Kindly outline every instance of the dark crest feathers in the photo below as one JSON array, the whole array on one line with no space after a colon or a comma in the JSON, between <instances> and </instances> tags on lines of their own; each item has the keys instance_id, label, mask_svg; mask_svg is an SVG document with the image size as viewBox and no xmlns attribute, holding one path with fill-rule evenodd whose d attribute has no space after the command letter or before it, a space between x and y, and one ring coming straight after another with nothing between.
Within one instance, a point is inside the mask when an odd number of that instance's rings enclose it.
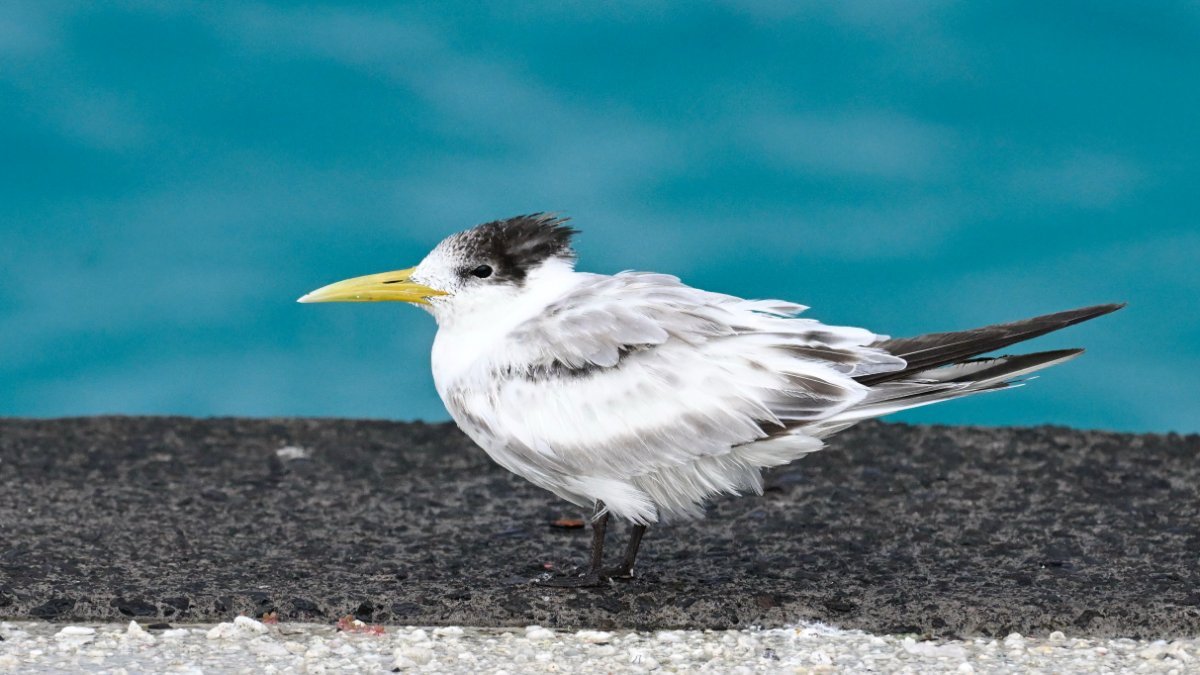
<instances>
[{"instance_id":1,"label":"dark crest feathers","mask_svg":"<svg viewBox=\"0 0 1200 675\"><path fill-rule=\"evenodd\" d=\"M535 213L481 224L461 234L461 244L471 258L494 265L497 279L521 283L529 271L551 257L574 259L575 254L571 246L571 239L578 232L567 224L568 218L546 213Z\"/></svg>"}]
</instances>

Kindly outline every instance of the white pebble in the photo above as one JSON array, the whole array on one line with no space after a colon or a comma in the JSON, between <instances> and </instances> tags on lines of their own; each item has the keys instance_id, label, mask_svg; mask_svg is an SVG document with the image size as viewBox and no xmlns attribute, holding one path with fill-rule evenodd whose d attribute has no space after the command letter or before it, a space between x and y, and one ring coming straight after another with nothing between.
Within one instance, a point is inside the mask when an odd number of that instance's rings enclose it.
<instances>
[{"instance_id":1,"label":"white pebble","mask_svg":"<svg viewBox=\"0 0 1200 675\"><path fill-rule=\"evenodd\" d=\"M135 620L131 620L123 636L127 640L141 642L155 642L156 638L144 629Z\"/></svg>"},{"instance_id":2,"label":"white pebble","mask_svg":"<svg viewBox=\"0 0 1200 675\"><path fill-rule=\"evenodd\" d=\"M397 637L403 641L412 642L423 642L429 639L428 633L423 629L418 628L407 632L401 631L397 633Z\"/></svg>"},{"instance_id":3,"label":"white pebble","mask_svg":"<svg viewBox=\"0 0 1200 675\"><path fill-rule=\"evenodd\" d=\"M902 647L907 653L916 655L927 656L937 658L949 658L960 659L965 657L965 652L962 647L954 644L950 644L940 645L931 641L916 642L912 637L905 637L902 641Z\"/></svg>"},{"instance_id":4,"label":"white pebble","mask_svg":"<svg viewBox=\"0 0 1200 675\"><path fill-rule=\"evenodd\" d=\"M332 652L322 640L317 639L309 646L305 653L305 659L319 659L327 657Z\"/></svg>"},{"instance_id":5,"label":"white pebble","mask_svg":"<svg viewBox=\"0 0 1200 675\"><path fill-rule=\"evenodd\" d=\"M445 627L438 627L433 630L434 637L453 638L459 638L464 634L464 630L460 627L456 626L449 626Z\"/></svg>"},{"instance_id":6,"label":"white pebble","mask_svg":"<svg viewBox=\"0 0 1200 675\"><path fill-rule=\"evenodd\" d=\"M1156 641L1144 649L1140 650L1137 654L1140 658L1147 660L1154 660L1163 657L1167 651L1167 646L1165 641Z\"/></svg>"},{"instance_id":7,"label":"white pebble","mask_svg":"<svg viewBox=\"0 0 1200 675\"><path fill-rule=\"evenodd\" d=\"M593 644L605 644L612 640L613 636L612 632L589 630L581 630L576 633L576 637L583 642Z\"/></svg>"},{"instance_id":8,"label":"white pebble","mask_svg":"<svg viewBox=\"0 0 1200 675\"><path fill-rule=\"evenodd\" d=\"M430 662L433 656L432 650L423 647L411 646L404 646L396 649L394 654L397 659L402 657L417 665L424 665Z\"/></svg>"},{"instance_id":9,"label":"white pebble","mask_svg":"<svg viewBox=\"0 0 1200 675\"><path fill-rule=\"evenodd\" d=\"M95 637L95 628L75 626L65 626L54 637L62 649L77 649L92 641Z\"/></svg>"},{"instance_id":10,"label":"white pebble","mask_svg":"<svg viewBox=\"0 0 1200 675\"><path fill-rule=\"evenodd\" d=\"M1052 631L1048 637L1049 641L1054 642L1062 642L1066 640L1066 637L1064 633L1060 631Z\"/></svg>"},{"instance_id":11,"label":"white pebble","mask_svg":"<svg viewBox=\"0 0 1200 675\"><path fill-rule=\"evenodd\" d=\"M276 455L283 460L289 460L304 459L310 456L309 450L299 446L285 446L276 450Z\"/></svg>"},{"instance_id":12,"label":"white pebble","mask_svg":"<svg viewBox=\"0 0 1200 675\"><path fill-rule=\"evenodd\" d=\"M250 646L252 651L259 655L276 658L289 656L291 653L285 646L277 642L269 640L261 640L252 642Z\"/></svg>"},{"instance_id":13,"label":"white pebble","mask_svg":"<svg viewBox=\"0 0 1200 675\"><path fill-rule=\"evenodd\" d=\"M532 625L525 628L525 637L529 640L547 640L554 639L556 634L550 630L537 625Z\"/></svg>"},{"instance_id":14,"label":"white pebble","mask_svg":"<svg viewBox=\"0 0 1200 675\"><path fill-rule=\"evenodd\" d=\"M266 625L252 618L244 616L239 616L234 619L234 625L239 628L245 631L261 634L265 634L269 630Z\"/></svg>"}]
</instances>

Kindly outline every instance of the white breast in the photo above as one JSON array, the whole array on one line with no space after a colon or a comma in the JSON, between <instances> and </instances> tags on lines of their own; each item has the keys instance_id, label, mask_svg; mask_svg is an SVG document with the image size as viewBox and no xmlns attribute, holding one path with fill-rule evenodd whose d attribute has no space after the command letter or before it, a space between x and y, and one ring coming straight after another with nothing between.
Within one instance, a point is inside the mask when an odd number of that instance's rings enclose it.
<instances>
[{"instance_id":1,"label":"white breast","mask_svg":"<svg viewBox=\"0 0 1200 675\"><path fill-rule=\"evenodd\" d=\"M499 464L539 486L552 491L565 499L584 505L590 503L585 497L562 491L560 478L552 475L538 457L524 453L512 440L511 429L497 420L496 408L500 382L495 375L508 365L516 367L536 360L540 345L508 339L513 329L543 312L547 306L579 285L588 275L574 273L570 266L551 261L535 270L520 289L497 289L496 294L507 293L506 297L476 297L448 312L438 313L439 327L432 350L432 368L436 388L448 411L461 429Z\"/></svg>"},{"instance_id":2,"label":"white breast","mask_svg":"<svg viewBox=\"0 0 1200 675\"><path fill-rule=\"evenodd\" d=\"M523 286L518 288L500 287L473 292L472 297L456 300L454 304L434 312L440 326L432 347L432 364L433 374L439 393L443 393L461 379L470 377L472 370L493 368L504 363L521 363L530 345L515 344L505 338L515 327L542 313L548 305L577 286L590 275L575 273L569 265L552 260L532 271Z\"/></svg>"}]
</instances>

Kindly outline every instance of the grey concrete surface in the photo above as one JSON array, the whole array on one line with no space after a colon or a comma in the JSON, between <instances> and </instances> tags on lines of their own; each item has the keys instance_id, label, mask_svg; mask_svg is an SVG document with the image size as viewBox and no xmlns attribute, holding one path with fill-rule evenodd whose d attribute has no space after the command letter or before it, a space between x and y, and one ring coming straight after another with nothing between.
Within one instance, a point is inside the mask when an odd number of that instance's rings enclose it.
<instances>
[{"instance_id":1,"label":"grey concrete surface","mask_svg":"<svg viewBox=\"0 0 1200 675\"><path fill-rule=\"evenodd\" d=\"M650 529L636 580L599 589L557 590L528 583L548 567L566 572L586 559L588 532L552 526L555 519L580 516L576 509L506 473L450 426L343 420L96 417L58 420L0 419L0 617L69 620L213 621L273 611L282 619L322 622L350 613L366 621L404 624L618 628L729 628L813 620L875 632L953 636L1063 633L1144 638L1200 635L1200 436L1114 434L1053 428L995 429L866 424L834 438L830 449L771 473L765 495L717 499L703 522ZM618 527L609 549L618 552L624 531Z\"/></svg>"}]
</instances>

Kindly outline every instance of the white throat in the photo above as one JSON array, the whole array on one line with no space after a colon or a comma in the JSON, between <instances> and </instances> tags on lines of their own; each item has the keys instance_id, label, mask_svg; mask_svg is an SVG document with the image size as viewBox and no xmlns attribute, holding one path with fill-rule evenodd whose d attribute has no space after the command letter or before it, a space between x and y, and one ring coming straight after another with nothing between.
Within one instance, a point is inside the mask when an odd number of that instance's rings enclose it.
<instances>
[{"instance_id":1,"label":"white throat","mask_svg":"<svg viewBox=\"0 0 1200 675\"><path fill-rule=\"evenodd\" d=\"M530 271L521 287L507 285L478 288L431 309L440 326L432 348L432 367L435 384L440 392L479 367L487 367L522 361L522 345L513 345L505 338L517 326L540 315L547 306L579 284L587 275L574 272L571 261L552 258Z\"/></svg>"}]
</instances>

